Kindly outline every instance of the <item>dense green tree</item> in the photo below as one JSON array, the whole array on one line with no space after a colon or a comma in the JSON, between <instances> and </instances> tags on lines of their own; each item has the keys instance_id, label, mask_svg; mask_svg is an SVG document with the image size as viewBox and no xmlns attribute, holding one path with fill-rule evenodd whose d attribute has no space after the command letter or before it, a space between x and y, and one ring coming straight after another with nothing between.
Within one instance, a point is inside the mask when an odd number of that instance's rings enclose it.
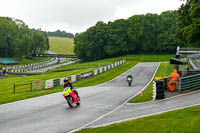
<instances>
[{"instance_id":1,"label":"dense green tree","mask_svg":"<svg viewBox=\"0 0 200 133\"><path fill-rule=\"evenodd\" d=\"M177 25L177 35L180 40L184 42L187 46L192 47L200 47L200 1L198 0L187 0L183 5L182 3L181 9L180 7L178 11L179 15Z\"/></svg>"},{"instance_id":2,"label":"dense green tree","mask_svg":"<svg viewBox=\"0 0 200 133\"><path fill-rule=\"evenodd\" d=\"M20 60L24 57L30 57L31 56L30 53L31 49L31 45L29 44L32 44L32 39L30 35L26 34L23 36L23 39L19 39L17 44L18 44L16 47L15 52L15 56L17 60Z\"/></svg>"},{"instance_id":3,"label":"dense green tree","mask_svg":"<svg viewBox=\"0 0 200 133\"><path fill-rule=\"evenodd\" d=\"M105 53L103 47L104 49L104 45L106 42L106 36L105 38L106 30L106 24L100 21L101 22L97 22L97 24L93 27L89 28L86 33L82 33L79 35L77 35L74 41L74 42L76 45L74 50L77 56L82 59L87 60L96 60L101 59L106 57Z\"/></svg>"},{"instance_id":4,"label":"dense green tree","mask_svg":"<svg viewBox=\"0 0 200 133\"><path fill-rule=\"evenodd\" d=\"M31 57L32 51L34 54L34 50L37 54L37 52L41 53L49 49L49 46L48 37L44 32L40 32L42 31L36 33L36 29L35 31L30 30L26 24L23 21L16 19L5 17L0 17L0 57L10 57L15 58L18 60L22 59L24 57Z\"/></svg>"},{"instance_id":5,"label":"dense green tree","mask_svg":"<svg viewBox=\"0 0 200 133\"><path fill-rule=\"evenodd\" d=\"M110 57L133 53L134 54L157 53L175 53L176 47L181 44L176 38L176 25L177 11L167 11L159 15L155 14L137 15L133 16L126 20L122 19L117 20L113 22L109 22L106 24L100 21L94 26L88 29L87 31L75 36L75 54L80 58L84 60L95 60Z\"/></svg>"},{"instance_id":6,"label":"dense green tree","mask_svg":"<svg viewBox=\"0 0 200 133\"><path fill-rule=\"evenodd\" d=\"M47 32L48 37L49 36L62 37L74 38L74 34L70 33L65 32L67 31L62 31L58 30L54 32Z\"/></svg>"},{"instance_id":7,"label":"dense green tree","mask_svg":"<svg viewBox=\"0 0 200 133\"><path fill-rule=\"evenodd\" d=\"M135 48L133 52L136 53L151 53L155 52L157 37L157 23L158 15L154 14L148 14L144 15L137 15L130 18L129 19L128 21L130 21L130 26L128 29L128 34L130 41L131 39L132 45Z\"/></svg>"},{"instance_id":8,"label":"dense green tree","mask_svg":"<svg viewBox=\"0 0 200 133\"><path fill-rule=\"evenodd\" d=\"M157 51L160 53L175 53L176 51L176 47L179 46L184 46L183 43L176 38L176 29L177 29L176 25L178 14L178 12L176 11L167 11L162 13L161 12L159 25L158 32L159 32L157 40Z\"/></svg>"},{"instance_id":9,"label":"dense green tree","mask_svg":"<svg viewBox=\"0 0 200 133\"><path fill-rule=\"evenodd\" d=\"M32 48L32 53L35 54L43 53L46 49L45 44L46 46L46 40L43 35L44 34L40 34L39 32L34 32L33 35L33 42L32 46L31 50Z\"/></svg>"},{"instance_id":10,"label":"dense green tree","mask_svg":"<svg viewBox=\"0 0 200 133\"><path fill-rule=\"evenodd\" d=\"M105 49L106 54L108 54L108 56L116 56L125 53L129 52L131 47L130 48L130 43L128 39L127 30L129 26L129 22L123 19L119 19L121 20L117 20L111 23L111 22L106 26L106 30L104 35L106 39L105 40L104 51Z\"/></svg>"},{"instance_id":11,"label":"dense green tree","mask_svg":"<svg viewBox=\"0 0 200 133\"><path fill-rule=\"evenodd\" d=\"M87 42L87 35L85 31L84 33L83 33L76 35L75 40L74 38L74 42L76 45L74 48L74 52L77 54L75 55L81 59L86 60L87 60L87 55L86 57L87 50L86 46Z\"/></svg>"},{"instance_id":12,"label":"dense green tree","mask_svg":"<svg viewBox=\"0 0 200 133\"><path fill-rule=\"evenodd\" d=\"M144 15L136 15L131 17L126 20L122 19L117 20L113 22L109 22L106 24L100 21L94 26L90 28L85 32L82 33L75 36L75 54L80 58L84 60L94 60L122 55L129 54L148 54L146 53L154 54L158 54L175 53L177 46L183 47L187 46L200 47L200 11L199 0L188 0L185 5L184 3L178 11L166 11L160 14L161 15L148 13Z\"/></svg>"}]
</instances>

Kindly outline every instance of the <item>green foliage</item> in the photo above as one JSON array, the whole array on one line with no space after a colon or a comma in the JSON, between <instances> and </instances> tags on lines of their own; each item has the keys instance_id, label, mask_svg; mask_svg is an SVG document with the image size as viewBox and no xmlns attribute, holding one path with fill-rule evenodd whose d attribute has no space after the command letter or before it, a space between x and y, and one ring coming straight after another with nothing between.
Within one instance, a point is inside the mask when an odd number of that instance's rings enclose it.
<instances>
[{"instance_id":1,"label":"green foliage","mask_svg":"<svg viewBox=\"0 0 200 133\"><path fill-rule=\"evenodd\" d=\"M68 33L64 31L56 30L58 31L52 32L47 32L47 34L48 36L61 37L74 38L74 35L72 33Z\"/></svg>"},{"instance_id":2,"label":"green foliage","mask_svg":"<svg viewBox=\"0 0 200 133\"><path fill-rule=\"evenodd\" d=\"M175 53L177 46L184 46L181 42L176 39L176 29L177 11L167 11L159 15L155 14L137 15L133 16L126 20L122 19L117 20L113 22L108 22L108 24L104 23L100 21L94 26L90 28L85 32L76 35L74 40L75 46L74 52L80 59L88 61L101 59L110 57L114 57L123 55L128 54L145 54L150 53L152 54Z\"/></svg>"},{"instance_id":3,"label":"green foliage","mask_svg":"<svg viewBox=\"0 0 200 133\"><path fill-rule=\"evenodd\" d=\"M157 21L159 16L155 14L148 14L144 15L137 15L130 18L129 19L130 23L131 23L129 28L128 29L128 35L132 44L136 48L132 51L135 53L154 53L156 49L156 44L158 31L157 30L158 26Z\"/></svg>"},{"instance_id":4,"label":"green foliage","mask_svg":"<svg viewBox=\"0 0 200 133\"><path fill-rule=\"evenodd\" d=\"M105 43L106 43L105 37L106 31L106 24L100 21L100 22L97 23L96 26L90 28L85 32L81 34L76 36L74 40L75 45L74 50L75 54L81 59L88 61L97 60L105 58L105 53L103 48Z\"/></svg>"},{"instance_id":5,"label":"green foliage","mask_svg":"<svg viewBox=\"0 0 200 133\"><path fill-rule=\"evenodd\" d=\"M129 26L129 22L123 19L121 19L113 22L108 23L106 31L107 36L106 37L106 43L104 47L105 52L109 55L107 56L116 56L123 55L123 53L127 53L131 50L129 49L132 48L128 40L127 30Z\"/></svg>"},{"instance_id":6,"label":"green foliage","mask_svg":"<svg viewBox=\"0 0 200 133\"><path fill-rule=\"evenodd\" d=\"M33 53L34 54L38 53L42 53L49 48L48 39L46 34L42 32L37 32L29 29L28 27L23 21L11 18L5 17L0 17L0 57L7 57L16 58L14 59L20 60L24 57L31 57Z\"/></svg>"},{"instance_id":7,"label":"green foliage","mask_svg":"<svg viewBox=\"0 0 200 133\"><path fill-rule=\"evenodd\" d=\"M189 47L200 47L200 1L198 0L187 0L185 4L182 4L181 8L178 10L179 16L178 15L177 30L177 37L182 41Z\"/></svg>"}]
</instances>

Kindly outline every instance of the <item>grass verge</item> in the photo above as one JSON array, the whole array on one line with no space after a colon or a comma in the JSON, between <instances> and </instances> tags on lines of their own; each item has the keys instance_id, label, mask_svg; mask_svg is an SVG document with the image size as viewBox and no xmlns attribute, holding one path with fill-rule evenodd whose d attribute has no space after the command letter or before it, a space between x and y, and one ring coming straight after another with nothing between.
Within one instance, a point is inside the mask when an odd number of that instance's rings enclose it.
<instances>
[{"instance_id":1,"label":"grass verge","mask_svg":"<svg viewBox=\"0 0 200 133\"><path fill-rule=\"evenodd\" d=\"M118 76L124 72L131 68L138 63L135 62L137 61L132 61L134 62L128 62L120 66L119 66L115 69L113 69L109 71L96 76L94 76L85 80L80 80L82 81L76 82L74 84L74 86L81 87L90 86L100 84L113 79L114 78Z\"/></svg>"},{"instance_id":2,"label":"grass verge","mask_svg":"<svg viewBox=\"0 0 200 133\"><path fill-rule=\"evenodd\" d=\"M199 133L200 129L200 106L194 106L196 107L191 107L184 109L169 112L161 114L148 117L146 117L130 121L120 123L111 125L109 126L92 129L82 130L75 133Z\"/></svg>"},{"instance_id":3,"label":"grass verge","mask_svg":"<svg viewBox=\"0 0 200 133\"><path fill-rule=\"evenodd\" d=\"M143 93L143 96L140 96L140 94L135 97L128 102L133 103L145 102L151 100L152 100L153 92L153 83L152 81L148 87L147 87ZM161 78L169 76L172 71L173 67L171 64L171 67L169 62L163 62L165 63L161 63L159 68L155 76L156 77L161 77Z\"/></svg>"}]
</instances>

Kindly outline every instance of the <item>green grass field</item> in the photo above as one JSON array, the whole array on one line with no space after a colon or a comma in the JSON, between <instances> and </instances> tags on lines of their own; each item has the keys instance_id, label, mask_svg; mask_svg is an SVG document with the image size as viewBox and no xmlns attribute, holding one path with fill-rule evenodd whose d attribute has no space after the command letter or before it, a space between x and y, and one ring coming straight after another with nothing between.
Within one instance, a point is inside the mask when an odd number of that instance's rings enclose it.
<instances>
[{"instance_id":1,"label":"green grass field","mask_svg":"<svg viewBox=\"0 0 200 133\"><path fill-rule=\"evenodd\" d=\"M146 117L130 121L120 123L111 125L109 126L92 129L82 130L75 133L199 133L200 131L200 106L194 106L196 107L192 107L175 111L165 113L148 117Z\"/></svg>"},{"instance_id":2,"label":"green grass field","mask_svg":"<svg viewBox=\"0 0 200 133\"><path fill-rule=\"evenodd\" d=\"M50 51L54 52L58 54L74 54L73 49L74 51L74 44L73 39L62 37L49 37L50 47Z\"/></svg>"},{"instance_id":3,"label":"green grass field","mask_svg":"<svg viewBox=\"0 0 200 133\"><path fill-rule=\"evenodd\" d=\"M30 92L30 87L26 89L16 91L16 94L13 94L13 89L14 83L16 84L20 84L29 83L33 79L40 79L45 80L59 78L77 74L82 74L80 73L86 72L97 69L98 68L103 65L110 64L114 62L122 59L126 59L126 63L112 70L102 74L75 83L75 87L83 86L87 86L94 85L105 82L112 79L113 78L126 71L136 64L136 59L138 59L142 61L165 61L169 60L172 56L173 55L154 56L146 55L147 56L135 55L130 55L126 56L115 58L108 59L92 62L83 63L79 64L74 64L64 67L55 70L62 70L74 68L75 70L60 72L52 72L52 71L45 73L41 75L30 76L22 77L12 77L4 79L0 79L0 104L2 104L15 101L24 99L43 95L60 91L62 91L62 86L45 91L40 91ZM82 68L80 69L75 69L77 68Z\"/></svg>"}]
</instances>

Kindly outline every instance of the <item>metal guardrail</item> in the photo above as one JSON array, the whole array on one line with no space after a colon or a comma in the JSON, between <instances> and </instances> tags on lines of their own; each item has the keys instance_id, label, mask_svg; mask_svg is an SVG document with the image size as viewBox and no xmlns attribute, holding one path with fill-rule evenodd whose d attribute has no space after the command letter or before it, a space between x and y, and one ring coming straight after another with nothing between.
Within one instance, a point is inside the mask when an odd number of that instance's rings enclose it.
<instances>
[{"instance_id":1,"label":"metal guardrail","mask_svg":"<svg viewBox=\"0 0 200 133\"><path fill-rule=\"evenodd\" d=\"M180 51L200 51L200 48L179 48Z\"/></svg>"},{"instance_id":2,"label":"metal guardrail","mask_svg":"<svg viewBox=\"0 0 200 133\"><path fill-rule=\"evenodd\" d=\"M77 56L76 55L72 55L58 54L32 54L32 57L53 57L66 58L77 58Z\"/></svg>"},{"instance_id":3,"label":"metal guardrail","mask_svg":"<svg viewBox=\"0 0 200 133\"><path fill-rule=\"evenodd\" d=\"M122 60L108 65L106 66L100 67L99 69L92 71L84 73L78 75L74 75L67 77L63 77L59 79L54 79L46 80L46 84L45 87L47 89L57 86L62 85L65 83L62 81L66 78L70 78L68 79L72 82L78 81L92 76L94 76L100 74L107 71L120 65L125 63L125 60Z\"/></svg>"},{"instance_id":4,"label":"metal guardrail","mask_svg":"<svg viewBox=\"0 0 200 133\"><path fill-rule=\"evenodd\" d=\"M192 67L194 70L198 70L198 67L193 63L191 59L189 59L189 62Z\"/></svg>"},{"instance_id":5,"label":"metal guardrail","mask_svg":"<svg viewBox=\"0 0 200 133\"><path fill-rule=\"evenodd\" d=\"M200 48L180 48L178 45L176 55L183 54L200 54Z\"/></svg>"},{"instance_id":6,"label":"metal guardrail","mask_svg":"<svg viewBox=\"0 0 200 133\"><path fill-rule=\"evenodd\" d=\"M200 89L200 74L195 74L197 75L193 75L185 77L179 79L179 91L181 91L193 89Z\"/></svg>"}]
</instances>

